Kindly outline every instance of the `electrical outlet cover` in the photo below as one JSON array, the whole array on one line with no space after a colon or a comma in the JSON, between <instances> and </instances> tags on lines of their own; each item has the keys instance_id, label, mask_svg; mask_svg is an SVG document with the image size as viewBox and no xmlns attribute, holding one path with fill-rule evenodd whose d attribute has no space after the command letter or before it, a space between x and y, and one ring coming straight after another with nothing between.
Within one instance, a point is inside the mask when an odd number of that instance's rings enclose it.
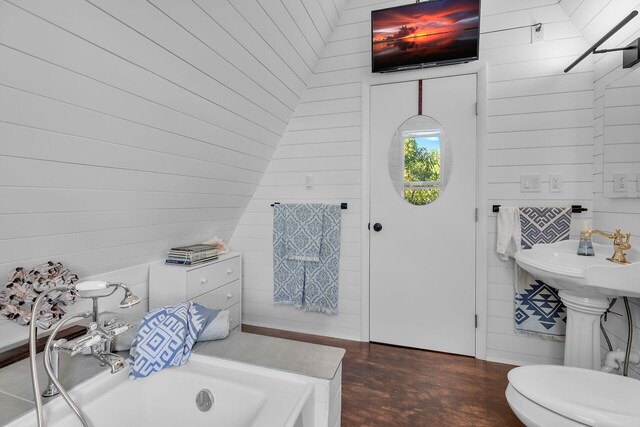
<instances>
[{"instance_id":1,"label":"electrical outlet cover","mask_svg":"<svg viewBox=\"0 0 640 427\"><path fill-rule=\"evenodd\" d=\"M613 176L613 191L615 192L626 193L628 190L628 185L627 174L625 173L614 173Z\"/></svg>"},{"instance_id":2,"label":"electrical outlet cover","mask_svg":"<svg viewBox=\"0 0 640 427\"><path fill-rule=\"evenodd\" d=\"M552 192L562 192L562 179L561 175L550 175L549 178L549 191Z\"/></svg>"}]
</instances>

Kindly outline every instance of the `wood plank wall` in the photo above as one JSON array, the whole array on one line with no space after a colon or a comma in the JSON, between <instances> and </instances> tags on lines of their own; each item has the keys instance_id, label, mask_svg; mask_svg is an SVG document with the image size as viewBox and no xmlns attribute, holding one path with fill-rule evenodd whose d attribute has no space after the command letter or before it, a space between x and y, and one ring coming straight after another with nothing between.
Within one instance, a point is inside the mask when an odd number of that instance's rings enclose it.
<instances>
[{"instance_id":1,"label":"wood plank wall","mask_svg":"<svg viewBox=\"0 0 640 427\"><path fill-rule=\"evenodd\" d=\"M591 56L594 63L594 131L593 135L594 159L593 181L594 185L594 212L593 223L596 228L607 230L618 228L633 234L632 244L640 242L640 198L619 199L605 198L604 190L606 186L612 186L612 182L604 178L604 128L605 88L633 71L638 74L638 66L626 70L622 68L622 54L618 52ZM560 4L578 29L582 32L588 43L594 43L634 9L640 11L640 2L636 0L562 0ZM612 310L623 316L609 315L605 327L609 334L614 348L624 349L626 345L628 325L623 304L620 300ZM607 41L603 48L624 47L640 36L640 18L637 17ZM634 321L633 350L640 352L640 299L630 299ZM632 365L630 374L640 379L640 371ZM607 350L604 340L602 340L603 352ZM636 104L640 104L640 98L636 98ZM634 136L626 131L625 136ZM600 243L611 244L601 239Z\"/></svg>"},{"instance_id":2,"label":"wood plank wall","mask_svg":"<svg viewBox=\"0 0 640 427\"><path fill-rule=\"evenodd\" d=\"M215 235L229 240L305 90L345 0L220 0L213 2L198 0L66 0L51 2L40 0L0 0L0 276L19 266L29 267L47 260L61 260L83 278L160 260L170 246L203 241ZM0 348L23 336L26 331L0 320ZM135 283L143 287L146 279L136 275Z\"/></svg>"},{"instance_id":3,"label":"wood plank wall","mask_svg":"<svg viewBox=\"0 0 640 427\"><path fill-rule=\"evenodd\" d=\"M360 250L361 214L361 81L370 77L370 10L403 4L407 1L350 0L326 47L269 167L246 210L232 239L233 246L245 255L244 320L252 324L354 339L360 339L362 277ZM564 75L561 70L588 47L556 0L527 0L509 1L487 0L482 2L481 60L488 62L488 200L482 201L490 208L491 204L548 206L580 203L590 211L578 217L590 217L592 210L592 178L593 80L590 61L585 62L570 75ZM343 227L339 314L333 317L305 313L286 307L274 307L272 303L271 240L272 208L268 205L275 200L285 202L308 201L349 202L349 210L343 213ZM513 262L501 262L495 254L495 214L489 213L488 301L487 338L487 358L514 363L562 363L563 344L513 335ZM525 195L519 191L520 174L541 174L542 192ZM530 26L539 22L545 25L545 42L531 45ZM548 193L548 174L562 174L563 193ZM314 190L305 190L306 174L313 174ZM411 74L426 79L438 71L424 70ZM575 226L574 237L580 229Z\"/></svg>"}]
</instances>

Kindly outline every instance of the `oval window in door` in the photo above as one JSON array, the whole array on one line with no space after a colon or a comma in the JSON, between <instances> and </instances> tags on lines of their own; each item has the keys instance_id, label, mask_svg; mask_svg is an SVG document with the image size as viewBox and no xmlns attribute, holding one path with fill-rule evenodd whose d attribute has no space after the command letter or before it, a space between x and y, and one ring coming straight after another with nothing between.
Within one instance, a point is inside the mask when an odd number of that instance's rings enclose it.
<instances>
[{"instance_id":1,"label":"oval window in door","mask_svg":"<svg viewBox=\"0 0 640 427\"><path fill-rule=\"evenodd\" d=\"M426 205L435 201L445 189L451 169L451 163L450 146L446 132L439 122L430 116L418 115L407 119L397 130L390 144L388 163L392 183L397 193L407 202L414 205Z\"/></svg>"}]
</instances>

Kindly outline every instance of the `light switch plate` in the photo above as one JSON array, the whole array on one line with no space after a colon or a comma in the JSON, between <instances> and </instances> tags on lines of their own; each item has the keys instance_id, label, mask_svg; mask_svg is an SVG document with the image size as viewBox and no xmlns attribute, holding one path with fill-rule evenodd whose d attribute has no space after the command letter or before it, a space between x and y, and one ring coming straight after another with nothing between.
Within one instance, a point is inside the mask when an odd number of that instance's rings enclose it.
<instances>
[{"instance_id":1,"label":"light switch plate","mask_svg":"<svg viewBox=\"0 0 640 427\"><path fill-rule=\"evenodd\" d=\"M521 192L540 192L540 175L521 175Z\"/></svg>"}]
</instances>

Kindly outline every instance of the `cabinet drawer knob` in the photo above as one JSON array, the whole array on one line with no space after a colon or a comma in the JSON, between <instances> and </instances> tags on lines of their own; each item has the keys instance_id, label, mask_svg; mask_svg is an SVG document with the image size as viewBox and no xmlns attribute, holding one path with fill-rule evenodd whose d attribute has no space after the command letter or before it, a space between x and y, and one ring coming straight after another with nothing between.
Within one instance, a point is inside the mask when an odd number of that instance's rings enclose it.
<instances>
[{"instance_id":1,"label":"cabinet drawer knob","mask_svg":"<svg viewBox=\"0 0 640 427\"><path fill-rule=\"evenodd\" d=\"M231 269L227 269L227 274L229 274L229 275L233 273L233 270Z\"/></svg>"},{"instance_id":2,"label":"cabinet drawer knob","mask_svg":"<svg viewBox=\"0 0 640 427\"><path fill-rule=\"evenodd\" d=\"M201 284L206 284L208 281L208 279L206 278L201 278L200 281Z\"/></svg>"},{"instance_id":3,"label":"cabinet drawer knob","mask_svg":"<svg viewBox=\"0 0 640 427\"><path fill-rule=\"evenodd\" d=\"M228 295L227 293L227 299L229 299L233 298L233 294L229 293Z\"/></svg>"}]
</instances>

